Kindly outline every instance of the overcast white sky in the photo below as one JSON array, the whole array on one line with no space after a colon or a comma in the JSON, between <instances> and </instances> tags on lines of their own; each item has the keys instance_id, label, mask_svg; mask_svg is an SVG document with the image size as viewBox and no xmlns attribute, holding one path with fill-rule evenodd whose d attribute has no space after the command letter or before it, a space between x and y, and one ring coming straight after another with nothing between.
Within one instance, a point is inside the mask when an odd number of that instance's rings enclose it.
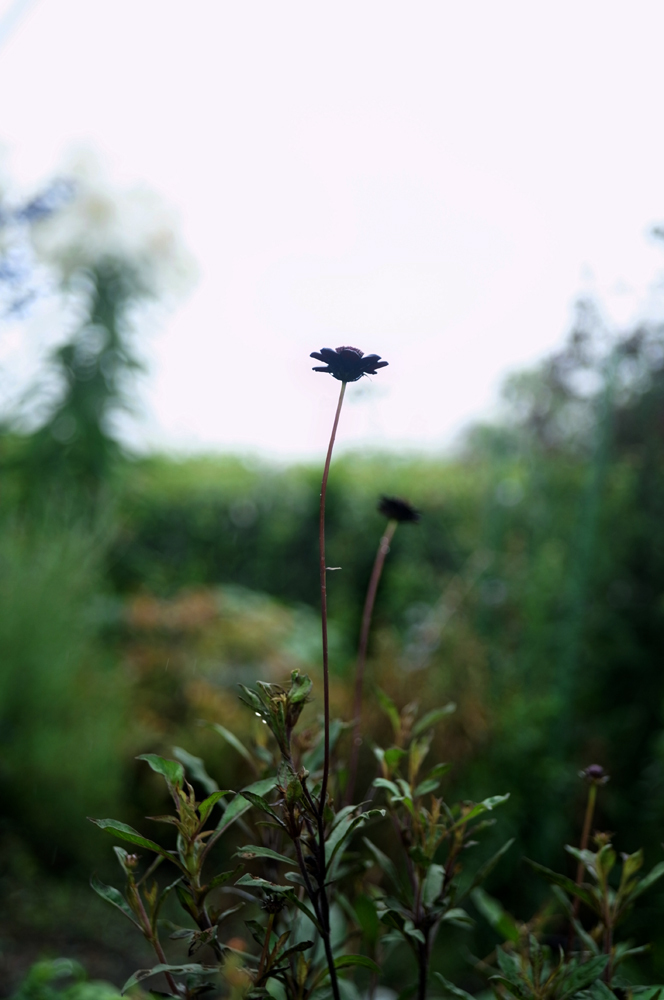
<instances>
[{"instance_id":1,"label":"overcast white sky","mask_svg":"<svg viewBox=\"0 0 664 1000\"><path fill-rule=\"evenodd\" d=\"M503 376L562 343L577 294L595 292L618 323L629 320L664 260L646 234L653 223L664 220L664 148L661 64L664 5L653 2L437 2L242 0L23 0L0 48L0 136L14 180L27 191L58 168L73 146L95 146L118 186L147 182L174 207L201 275L193 293L146 342L151 374L141 385L144 418L131 431L135 443L181 448L248 448L266 455L297 456L319 452L325 443L339 383L310 371L309 351L347 343L384 356L390 367L350 388L339 443L404 448L446 445L465 422L491 412ZM0 0L0 16L14 5Z\"/></svg>"}]
</instances>

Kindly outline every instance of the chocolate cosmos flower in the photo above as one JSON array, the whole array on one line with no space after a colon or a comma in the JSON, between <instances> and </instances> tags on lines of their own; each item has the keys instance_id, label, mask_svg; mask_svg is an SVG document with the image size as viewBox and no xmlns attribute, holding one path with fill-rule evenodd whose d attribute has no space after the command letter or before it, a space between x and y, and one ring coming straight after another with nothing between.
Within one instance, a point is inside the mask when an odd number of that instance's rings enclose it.
<instances>
[{"instance_id":1,"label":"chocolate cosmos flower","mask_svg":"<svg viewBox=\"0 0 664 1000\"><path fill-rule=\"evenodd\" d=\"M398 498L383 496L378 505L378 511L390 520L395 520L399 522L416 522L420 520L420 514L405 500Z\"/></svg>"},{"instance_id":2,"label":"chocolate cosmos flower","mask_svg":"<svg viewBox=\"0 0 664 1000\"><path fill-rule=\"evenodd\" d=\"M328 373L342 382L353 382L359 380L364 374L376 374L378 369L387 366L389 362L381 361L379 355L375 354L364 355L362 351L354 347L348 346L344 346L334 349L322 348L320 352L312 352L310 356L318 360L325 362L325 366L317 366L312 370Z\"/></svg>"}]
</instances>

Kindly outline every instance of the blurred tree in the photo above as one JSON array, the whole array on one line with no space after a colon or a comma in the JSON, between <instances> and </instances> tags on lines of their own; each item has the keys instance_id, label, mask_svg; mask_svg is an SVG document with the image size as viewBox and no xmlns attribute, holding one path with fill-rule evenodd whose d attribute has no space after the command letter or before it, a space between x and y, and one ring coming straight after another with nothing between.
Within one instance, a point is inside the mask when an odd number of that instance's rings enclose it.
<instances>
[{"instance_id":1,"label":"blurred tree","mask_svg":"<svg viewBox=\"0 0 664 1000\"><path fill-rule=\"evenodd\" d=\"M21 427L25 413L15 414L11 422L20 432L20 443L11 450L11 464L18 471L22 495L33 507L55 499L69 507L95 507L123 453L117 417L133 409L132 383L142 367L135 344L136 327L146 318L146 305L178 295L192 276L192 266L178 239L175 226L158 199L143 190L118 193L107 188L95 167L86 162L72 169L69 182L61 181L10 214L13 230L19 231L25 259L23 271L12 265L17 249L11 244L5 252L5 287L12 290L9 312L16 312L18 303L29 303L35 296L33 275L37 266L47 269L62 298L65 316L63 336L46 359L42 378L29 395L33 429L27 433Z\"/></svg>"}]
</instances>

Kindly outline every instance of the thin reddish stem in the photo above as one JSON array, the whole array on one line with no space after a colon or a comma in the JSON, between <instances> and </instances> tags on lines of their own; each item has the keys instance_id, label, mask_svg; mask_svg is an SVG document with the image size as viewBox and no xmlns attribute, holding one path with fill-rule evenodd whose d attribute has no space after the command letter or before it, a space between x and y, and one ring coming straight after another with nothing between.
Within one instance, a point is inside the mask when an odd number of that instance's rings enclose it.
<instances>
[{"instance_id":1,"label":"thin reddish stem","mask_svg":"<svg viewBox=\"0 0 664 1000\"><path fill-rule=\"evenodd\" d=\"M326 799L329 774L330 756L329 734L330 724L329 697L329 669L328 646L326 570L325 547L325 503L330 463L346 387L346 382L342 382L341 388L325 463L321 487L319 529L322 637L324 693L324 762L319 814L323 815Z\"/></svg>"},{"instance_id":2,"label":"thin reddish stem","mask_svg":"<svg viewBox=\"0 0 664 1000\"><path fill-rule=\"evenodd\" d=\"M584 851L587 849L595 808L597 793L597 785L594 781L589 788L586 808L580 844L580 850ZM579 897L575 896L572 905L572 916L569 927L568 946L568 954L571 954L574 942L574 929L573 922L578 919L580 907L580 902ZM575 883L578 887L582 883L584 871L584 864L580 860L577 865Z\"/></svg>"},{"instance_id":3,"label":"thin reddish stem","mask_svg":"<svg viewBox=\"0 0 664 1000\"><path fill-rule=\"evenodd\" d=\"M348 780L345 797L346 804L351 804L354 794L361 741L361 719L364 675L367 650L374 605L378 587L385 561L399 521L393 519L389 521L386 529L380 540L366 595L360 631L356 669L353 714L354 722Z\"/></svg>"}]
</instances>

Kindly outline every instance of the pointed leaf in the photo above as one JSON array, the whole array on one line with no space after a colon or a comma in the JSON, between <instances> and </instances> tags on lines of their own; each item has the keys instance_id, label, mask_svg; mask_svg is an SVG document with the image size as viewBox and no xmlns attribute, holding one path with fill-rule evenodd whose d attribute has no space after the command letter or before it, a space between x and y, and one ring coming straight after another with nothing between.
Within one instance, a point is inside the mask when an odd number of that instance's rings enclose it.
<instances>
[{"instance_id":1,"label":"pointed leaf","mask_svg":"<svg viewBox=\"0 0 664 1000\"><path fill-rule=\"evenodd\" d=\"M102 829L114 834L121 839L159 854L166 858L175 862L173 855L154 842L148 839L143 837L136 831L128 825L112 819L97 819L88 817L89 820Z\"/></svg>"},{"instance_id":2,"label":"pointed leaf","mask_svg":"<svg viewBox=\"0 0 664 1000\"><path fill-rule=\"evenodd\" d=\"M191 754L179 747L175 746L172 751L177 760L183 765L191 776L192 780L196 781L204 788L208 795L211 795L219 789L217 782L207 773L204 763L202 759Z\"/></svg>"},{"instance_id":3,"label":"pointed leaf","mask_svg":"<svg viewBox=\"0 0 664 1000\"><path fill-rule=\"evenodd\" d=\"M417 736L433 726L442 719L456 711L456 704L451 702L446 705L428 712L414 724L412 731L413 736Z\"/></svg>"},{"instance_id":4,"label":"pointed leaf","mask_svg":"<svg viewBox=\"0 0 664 1000\"><path fill-rule=\"evenodd\" d=\"M214 723L212 728L220 735L255 769L255 762L251 754L241 741L230 731L218 723Z\"/></svg>"},{"instance_id":5,"label":"pointed leaf","mask_svg":"<svg viewBox=\"0 0 664 1000\"><path fill-rule=\"evenodd\" d=\"M218 966L204 966L200 964L170 965L168 964L159 964L150 969L139 970L135 973L127 980L122 989L123 994L131 988L146 979L154 975L168 972L174 975L200 975L218 973Z\"/></svg>"},{"instance_id":6,"label":"pointed leaf","mask_svg":"<svg viewBox=\"0 0 664 1000\"><path fill-rule=\"evenodd\" d=\"M102 883L94 874L90 881L91 888L102 898L117 908L140 929L140 924L121 892L113 887Z\"/></svg>"},{"instance_id":7,"label":"pointed leaf","mask_svg":"<svg viewBox=\"0 0 664 1000\"><path fill-rule=\"evenodd\" d=\"M565 977L563 984L563 988L559 995L559 1000L564 1000L588 986L596 980L600 978L609 961L609 955L599 955L591 959Z\"/></svg>"},{"instance_id":8,"label":"pointed leaf","mask_svg":"<svg viewBox=\"0 0 664 1000\"><path fill-rule=\"evenodd\" d=\"M363 838L365 845L373 855L376 863L380 869L386 873L397 890L401 890L401 884L397 870L394 864L389 857L382 852L375 844L367 838Z\"/></svg>"},{"instance_id":9,"label":"pointed leaf","mask_svg":"<svg viewBox=\"0 0 664 1000\"><path fill-rule=\"evenodd\" d=\"M384 752L383 758L390 772L395 769L403 758L407 756L407 752L405 749L398 747L391 747Z\"/></svg>"},{"instance_id":10,"label":"pointed leaf","mask_svg":"<svg viewBox=\"0 0 664 1000\"><path fill-rule=\"evenodd\" d=\"M439 786L440 782L436 779L427 778L423 781L414 789L413 796L416 798L435 792Z\"/></svg>"},{"instance_id":11,"label":"pointed leaf","mask_svg":"<svg viewBox=\"0 0 664 1000\"><path fill-rule=\"evenodd\" d=\"M396 735L401 731L401 718L396 706L390 697L384 692L380 688L376 687L376 697L381 708L388 717Z\"/></svg>"},{"instance_id":12,"label":"pointed leaf","mask_svg":"<svg viewBox=\"0 0 664 1000\"><path fill-rule=\"evenodd\" d=\"M467 890L463 891L462 898L482 883L490 874L504 855L514 843L514 838L511 838L488 860L480 867L474 876Z\"/></svg>"},{"instance_id":13,"label":"pointed leaf","mask_svg":"<svg viewBox=\"0 0 664 1000\"><path fill-rule=\"evenodd\" d=\"M529 859L525 858L526 863L550 883L559 886L570 894L577 897L593 910L597 910L596 903L588 889L583 886L576 885L573 881L565 876L555 872Z\"/></svg>"},{"instance_id":14,"label":"pointed leaf","mask_svg":"<svg viewBox=\"0 0 664 1000\"><path fill-rule=\"evenodd\" d=\"M326 864L331 865L332 861L344 842L355 830L364 825L370 819L378 817L383 818L386 814L384 809L371 809L355 817L347 817L339 824L334 827L331 832L325 843Z\"/></svg>"},{"instance_id":15,"label":"pointed leaf","mask_svg":"<svg viewBox=\"0 0 664 1000\"><path fill-rule=\"evenodd\" d=\"M471 893L471 899L478 910L485 918L491 927L505 940L518 943L520 936L518 927L512 917L502 906L499 901L490 896L482 887L475 887Z\"/></svg>"},{"instance_id":16,"label":"pointed leaf","mask_svg":"<svg viewBox=\"0 0 664 1000\"><path fill-rule=\"evenodd\" d=\"M166 780L169 787L184 787L184 767L177 761L173 761L154 754L145 754L139 755L136 759L146 761L153 771L163 776Z\"/></svg>"},{"instance_id":17,"label":"pointed leaf","mask_svg":"<svg viewBox=\"0 0 664 1000\"><path fill-rule=\"evenodd\" d=\"M371 959L362 955L351 954L340 956L334 960L334 965L336 969L340 969L352 966L358 966L369 969L373 972L379 973L381 971L378 965Z\"/></svg>"},{"instance_id":18,"label":"pointed leaf","mask_svg":"<svg viewBox=\"0 0 664 1000\"><path fill-rule=\"evenodd\" d=\"M444 866L437 864L431 864L428 869L427 873L422 886L422 897L425 906L429 907L433 905L440 895L443 887L445 872Z\"/></svg>"},{"instance_id":19,"label":"pointed leaf","mask_svg":"<svg viewBox=\"0 0 664 1000\"><path fill-rule=\"evenodd\" d=\"M457 822L456 826L460 826L468 823L486 811L491 811L496 807L506 802L510 798L509 793L502 795L492 796L475 805L469 812Z\"/></svg>"},{"instance_id":20,"label":"pointed leaf","mask_svg":"<svg viewBox=\"0 0 664 1000\"><path fill-rule=\"evenodd\" d=\"M474 996L456 986L444 977L439 972L434 972L434 975L439 981L447 992L460 1000L475 1000Z\"/></svg>"},{"instance_id":21,"label":"pointed leaf","mask_svg":"<svg viewBox=\"0 0 664 1000\"><path fill-rule=\"evenodd\" d=\"M638 883L634 889L630 894L630 900L635 899L648 889L664 875L664 862L660 862L642 879Z\"/></svg>"},{"instance_id":22,"label":"pointed leaf","mask_svg":"<svg viewBox=\"0 0 664 1000\"><path fill-rule=\"evenodd\" d=\"M224 884L244 867L240 865L235 868L235 869L221 873L220 873L212 878L208 886L208 892Z\"/></svg>"},{"instance_id":23,"label":"pointed leaf","mask_svg":"<svg viewBox=\"0 0 664 1000\"><path fill-rule=\"evenodd\" d=\"M215 804L226 795L233 794L232 790L225 789L227 790L217 790L207 797L204 801L199 804L198 808L201 824L204 824L208 818Z\"/></svg>"},{"instance_id":24,"label":"pointed leaf","mask_svg":"<svg viewBox=\"0 0 664 1000\"><path fill-rule=\"evenodd\" d=\"M449 922L456 926L466 929L475 927L475 922L465 910L455 907L446 912L441 918L441 922Z\"/></svg>"},{"instance_id":25,"label":"pointed leaf","mask_svg":"<svg viewBox=\"0 0 664 1000\"><path fill-rule=\"evenodd\" d=\"M251 808L251 802L243 796L242 792L238 792L235 797L227 806L221 819L218 824L217 829L218 833L224 832L228 828ZM245 790L261 795L266 794L274 788L276 784L276 777L263 779L248 786Z\"/></svg>"},{"instance_id":26,"label":"pointed leaf","mask_svg":"<svg viewBox=\"0 0 664 1000\"><path fill-rule=\"evenodd\" d=\"M241 848L235 853L244 860L251 860L255 858L267 858L278 861L290 867L297 867L297 861L282 854L260 845L249 845Z\"/></svg>"}]
</instances>

